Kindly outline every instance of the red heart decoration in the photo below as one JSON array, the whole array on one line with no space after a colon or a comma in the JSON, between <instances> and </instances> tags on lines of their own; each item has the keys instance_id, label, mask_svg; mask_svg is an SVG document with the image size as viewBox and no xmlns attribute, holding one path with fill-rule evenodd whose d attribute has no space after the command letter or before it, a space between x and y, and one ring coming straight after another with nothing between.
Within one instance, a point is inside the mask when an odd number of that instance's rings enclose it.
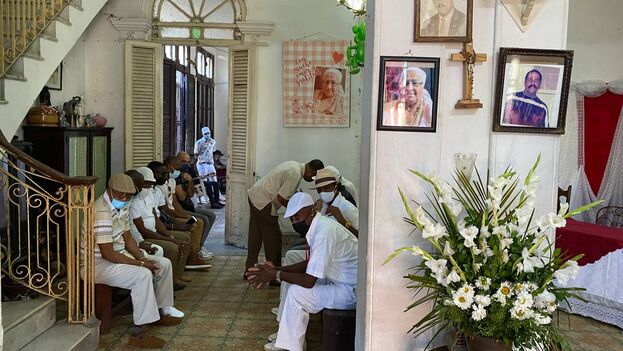
<instances>
[{"instance_id":1,"label":"red heart decoration","mask_svg":"<svg viewBox=\"0 0 623 351\"><path fill-rule=\"evenodd\" d=\"M332 54L332 57L335 64L339 63L340 62L344 59L344 54L336 51L335 50Z\"/></svg>"}]
</instances>

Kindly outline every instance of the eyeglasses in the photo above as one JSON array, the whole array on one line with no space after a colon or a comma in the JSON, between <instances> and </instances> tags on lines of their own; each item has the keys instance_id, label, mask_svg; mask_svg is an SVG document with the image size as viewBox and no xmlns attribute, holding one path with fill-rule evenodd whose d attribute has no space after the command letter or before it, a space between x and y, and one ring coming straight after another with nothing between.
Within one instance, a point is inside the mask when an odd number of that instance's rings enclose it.
<instances>
[{"instance_id":1,"label":"eyeglasses","mask_svg":"<svg viewBox=\"0 0 623 351\"><path fill-rule=\"evenodd\" d=\"M111 188L111 194L113 198L120 200L127 201L131 199L134 194L121 192L115 191L115 190Z\"/></svg>"}]
</instances>

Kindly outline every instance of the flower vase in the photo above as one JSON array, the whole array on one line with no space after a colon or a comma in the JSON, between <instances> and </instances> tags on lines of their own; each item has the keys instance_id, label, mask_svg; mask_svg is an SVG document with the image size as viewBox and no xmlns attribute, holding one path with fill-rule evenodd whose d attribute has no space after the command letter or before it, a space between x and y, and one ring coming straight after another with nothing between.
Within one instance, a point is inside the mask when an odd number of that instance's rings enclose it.
<instances>
[{"instance_id":1,"label":"flower vase","mask_svg":"<svg viewBox=\"0 0 623 351\"><path fill-rule=\"evenodd\" d=\"M503 343L492 338L479 336L468 336L467 341L468 351L512 351L512 345Z\"/></svg>"}]
</instances>

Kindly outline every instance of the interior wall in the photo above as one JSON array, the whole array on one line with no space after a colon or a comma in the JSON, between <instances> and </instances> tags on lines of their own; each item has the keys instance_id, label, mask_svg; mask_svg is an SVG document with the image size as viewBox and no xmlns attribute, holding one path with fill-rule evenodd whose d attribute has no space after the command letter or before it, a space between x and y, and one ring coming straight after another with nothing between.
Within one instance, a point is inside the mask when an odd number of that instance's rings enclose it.
<instances>
[{"instance_id":1,"label":"interior wall","mask_svg":"<svg viewBox=\"0 0 623 351\"><path fill-rule=\"evenodd\" d=\"M317 157L327 165L333 165L339 169L343 176L359 187L361 108L361 74L351 76L350 107L350 128L283 128L283 52L282 41L301 38L319 40L352 39L351 25L355 23L352 13L341 7L336 7L336 2L331 0L274 0L269 2L261 1L247 1L248 21L270 21L275 23L274 30L267 40L268 46L258 48L258 92L256 162L256 176L264 176L274 167L284 161L293 160L305 163Z\"/></svg>"},{"instance_id":2,"label":"interior wall","mask_svg":"<svg viewBox=\"0 0 623 351\"><path fill-rule=\"evenodd\" d=\"M51 105L62 108L64 102L71 100L75 96L85 96L85 47L84 36L82 36L63 60L62 83L62 90L50 90ZM89 104L85 99L82 103Z\"/></svg>"},{"instance_id":3,"label":"interior wall","mask_svg":"<svg viewBox=\"0 0 623 351\"><path fill-rule=\"evenodd\" d=\"M228 148L227 144L228 136L228 130L229 82L229 70L228 63L229 57L227 48L220 48L206 47L205 49L214 55L214 83L215 81L214 97L215 109L214 114L215 118L214 123L213 139L215 137L217 149L224 153L224 158L228 158Z\"/></svg>"},{"instance_id":4,"label":"interior wall","mask_svg":"<svg viewBox=\"0 0 623 351\"><path fill-rule=\"evenodd\" d=\"M400 187L409 199L418 200L426 206L425 195L431 190L407 171L412 167L426 174L437 174L448 180L453 167L453 154L457 152L473 152L477 154L477 166L481 174L486 175L488 169L497 174L511 163L523 177L540 152L543 160L538 172L541 178L537 213L553 210L554 186L557 174L558 136L491 132L494 102L498 51L500 47L514 47L562 49L566 42L567 0L547 1L527 32L522 33L501 3L495 0L474 0L473 40L475 50L488 56L488 61L475 66L474 96L483 102L483 108L472 110L458 110L454 108L456 101L462 98L463 69L461 64L449 60L451 54L461 50L461 44L445 43L413 43L414 1L408 0L385 1L375 0L374 5L374 28L367 35L374 34L374 49L366 51L366 65L372 65L372 69L366 72L365 97L365 111L369 108L371 123L370 133L369 204L366 210L368 222L366 261L360 261L361 268L366 270L366 280L359 287L360 294L366 294L366 315L358 317L360 324L365 324L364 349L411 350L423 350L432 335L416 338L406 333L428 310L424 308L402 312L412 301L412 293L405 288L406 280L401 278L416 262L413 256L404 255L386 265L381 265L393 250L405 246L420 245L426 248L428 243L415 235L409 236L412 227L403 221L404 210L396 187ZM419 57L441 57L437 133L375 131L376 126L379 65L379 56L410 56Z\"/></svg>"}]
</instances>

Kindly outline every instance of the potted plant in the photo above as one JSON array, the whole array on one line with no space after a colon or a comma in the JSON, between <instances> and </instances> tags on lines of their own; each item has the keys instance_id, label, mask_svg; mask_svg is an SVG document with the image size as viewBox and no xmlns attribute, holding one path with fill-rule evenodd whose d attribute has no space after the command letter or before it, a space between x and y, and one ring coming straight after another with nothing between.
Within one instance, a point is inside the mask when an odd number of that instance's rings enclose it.
<instances>
[{"instance_id":1,"label":"potted plant","mask_svg":"<svg viewBox=\"0 0 623 351\"><path fill-rule=\"evenodd\" d=\"M432 329L436 336L444 330L453 329L466 334L469 350L509 350L513 347L520 350L567 350L569 346L559 328L552 321L552 314L560 303L571 297L580 298L573 293L580 289L564 287L567 281L575 276L579 268L577 262L580 256L564 260L549 238L551 231L566 225L566 219L592 207L595 203L568 212L568 204L561 204L560 213L550 213L535 219L534 203L537 177L535 171L540 159L540 155L521 184L515 171L509 168L498 177L491 177L486 185L477 171L477 180L471 180L459 169L454 175L455 187L435 176L427 176L415 170L409 171L433 187L429 211L418 204L412 209L403 192L399 190L407 215L404 219L431 244L429 248L414 245L395 250L385 263L402 253L410 253L416 256L416 266L403 277L409 280L408 288L415 292L414 301L406 310L422 305L432 305L430 312L415 323L411 330L417 335Z\"/></svg>"}]
</instances>

